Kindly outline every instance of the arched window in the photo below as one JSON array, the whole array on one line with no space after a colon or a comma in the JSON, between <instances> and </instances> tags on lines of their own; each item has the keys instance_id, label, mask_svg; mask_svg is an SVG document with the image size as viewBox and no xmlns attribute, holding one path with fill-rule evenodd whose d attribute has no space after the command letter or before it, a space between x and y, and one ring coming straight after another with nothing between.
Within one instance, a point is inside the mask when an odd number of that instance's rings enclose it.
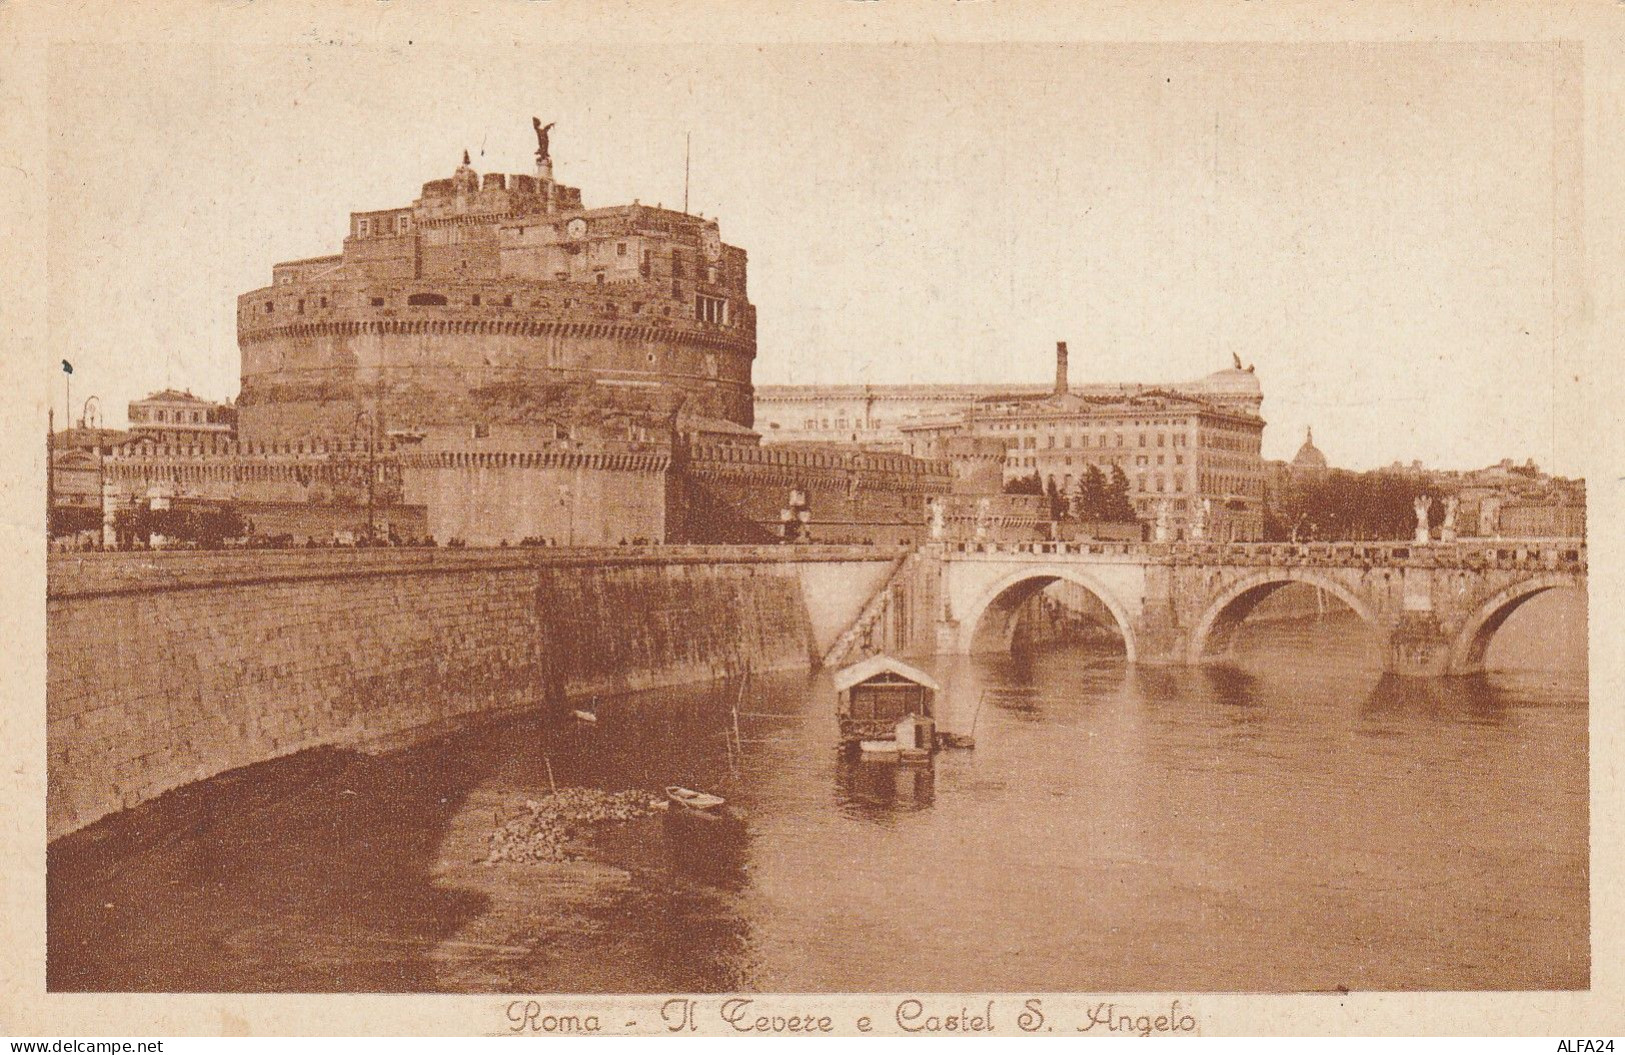
<instances>
[{"instance_id":1,"label":"arched window","mask_svg":"<svg viewBox=\"0 0 1625 1055\"><path fill-rule=\"evenodd\" d=\"M445 306L448 302L446 296L434 293L415 293L408 296L408 304L414 306Z\"/></svg>"}]
</instances>

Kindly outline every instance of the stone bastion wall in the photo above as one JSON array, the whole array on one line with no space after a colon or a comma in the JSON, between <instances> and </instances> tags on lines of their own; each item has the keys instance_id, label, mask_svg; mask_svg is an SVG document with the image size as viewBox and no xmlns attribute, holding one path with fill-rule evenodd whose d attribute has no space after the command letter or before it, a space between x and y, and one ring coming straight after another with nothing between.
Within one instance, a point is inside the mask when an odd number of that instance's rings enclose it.
<instances>
[{"instance_id":1,"label":"stone bastion wall","mask_svg":"<svg viewBox=\"0 0 1625 1055\"><path fill-rule=\"evenodd\" d=\"M802 546L618 548L614 550L349 550L84 554L50 558L47 603L48 837L54 839L195 780L317 746L384 748L428 737L506 711L560 702L572 696L635 690L755 671L808 668L852 622L903 556L891 549Z\"/></svg>"},{"instance_id":2,"label":"stone bastion wall","mask_svg":"<svg viewBox=\"0 0 1625 1055\"><path fill-rule=\"evenodd\" d=\"M668 286L642 281L596 285L506 279L464 284L424 279L387 282L342 281L301 283L256 290L239 298L238 329L241 356L240 433L249 439L274 442L354 434L358 409L373 410L388 429L500 421L528 421L556 417L582 385L603 384L612 403L644 411L651 392L683 393L688 413L749 425L753 419L752 363L756 347L754 314L745 303L726 326L673 311Z\"/></svg>"}]
</instances>

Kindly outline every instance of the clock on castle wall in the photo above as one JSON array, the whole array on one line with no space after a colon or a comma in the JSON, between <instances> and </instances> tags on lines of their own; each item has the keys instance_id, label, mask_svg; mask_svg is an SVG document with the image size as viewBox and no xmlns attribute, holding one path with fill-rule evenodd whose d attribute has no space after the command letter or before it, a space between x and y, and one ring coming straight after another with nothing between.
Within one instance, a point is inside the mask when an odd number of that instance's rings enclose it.
<instances>
[{"instance_id":1,"label":"clock on castle wall","mask_svg":"<svg viewBox=\"0 0 1625 1055\"><path fill-rule=\"evenodd\" d=\"M722 244L719 229L713 226L705 228L702 235L702 245L707 260L716 261L720 258L722 251Z\"/></svg>"},{"instance_id":2,"label":"clock on castle wall","mask_svg":"<svg viewBox=\"0 0 1625 1055\"><path fill-rule=\"evenodd\" d=\"M568 222L566 226L566 233L568 237L575 240L579 240L585 237L588 227L587 222L582 217L576 217Z\"/></svg>"}]
</instances>

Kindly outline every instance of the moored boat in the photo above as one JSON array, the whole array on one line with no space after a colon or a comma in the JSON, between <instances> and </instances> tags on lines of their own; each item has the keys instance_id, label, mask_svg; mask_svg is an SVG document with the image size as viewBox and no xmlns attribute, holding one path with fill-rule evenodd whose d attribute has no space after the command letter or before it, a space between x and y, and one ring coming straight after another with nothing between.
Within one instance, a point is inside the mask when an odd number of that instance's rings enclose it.
<instances>
[{"instance_id":1,"label":"moored boat","mask_svg":"<svg viewBox=\"0 0 1625 1055\"><path fill-rule=\"evenodd\" d=\"M902 750L923 750L928 756L935 746L934 700L942 687L928 674L889 656L877 655L835 673L833 681L838 694L837 709L841 745L846 748L858 747L865 755L896 757Z\"/></svg>"},{"instance_id":2,"label":"moored boat","mask_svg":"<svg viewBox=\"0 0 1625 1055\"><path fill-rule=\"evenodd\" d=\"M705 814L718 809L726 804L726 798L680 786L666 786L665 792L670 803L683 811L699 814Z\"/></svg>"}]
</instances>

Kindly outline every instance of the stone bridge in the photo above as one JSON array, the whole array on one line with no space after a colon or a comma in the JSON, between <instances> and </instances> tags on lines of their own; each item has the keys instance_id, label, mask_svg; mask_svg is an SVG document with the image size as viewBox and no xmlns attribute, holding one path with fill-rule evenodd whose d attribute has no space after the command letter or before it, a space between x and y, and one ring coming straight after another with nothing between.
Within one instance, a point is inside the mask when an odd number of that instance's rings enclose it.
<instances>
[{"instance_id":1,"label":"stone bridge","mask_svg":"<svg viewBox=\"0 0 1625 1055\"><path fill-rule=\"evenodd\" d=\"M1587 565L1583 539L1535 540L1469 540L1450 543L1158 544L1089 542L935 543L923 547L897 569L848 634L837 642L825 662L842 662L858 651L889 649L917 654L993 651L1009 648L1017 612L1036 593L1055 581L1073 582L1093 594L1114 617L1129 662L1192 665L1227 654L1241 622L1268 595L1291 582L1313 585L1340 599L1383 638L1387 671L1412 677L1479 673L1490 640L1509 615L1528 599L1550 589L1585 589Z\"/></svg>"}]
</instances>

